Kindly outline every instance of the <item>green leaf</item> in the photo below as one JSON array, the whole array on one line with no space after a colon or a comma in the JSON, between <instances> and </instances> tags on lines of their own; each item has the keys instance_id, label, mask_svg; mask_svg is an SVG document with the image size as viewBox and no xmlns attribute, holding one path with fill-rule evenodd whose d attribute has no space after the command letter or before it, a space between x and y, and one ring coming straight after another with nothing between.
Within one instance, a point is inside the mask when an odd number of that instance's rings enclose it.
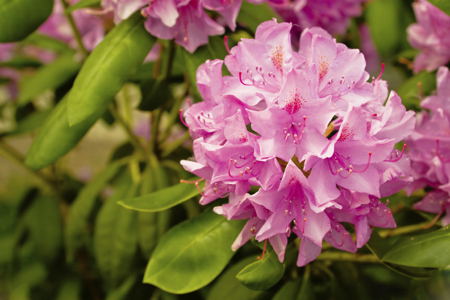
<instances>
[{"instance_id":1,"label":"green leaf","mask_svg":"<svg viewBox=\"0 0 450 300\"><path fill-rule=\"evenodd\" d=\"M44 196L40 195L32 204L27 211L24 220L30 234L30 238L35 246L35 254L50 262L55 259L62 245L62 222L57 198L49 196Z\"/></svg>"},{"instance_id":2,"label":"green leaf","mask_svg":"<svg viewBox=\"0 0 450 300\"><path fill-rule=\"evenodd\" d=\"M23 57L19 56L20 57L15 57L11 60L3 62L0 63L0 67L6 67L18 69L35 68L42 66L41 62L35 59L27 57Z\"/></svg>"},{"instance_id":3,"label":"green leaf","mask_svg":"<svg viewBox=\"0 0 450 300\"><path fill-rule=\"evenodd\" d=\"M137 213L123 208L116 203L117 199L125 194L134 194L138 188L130 183L129 175L121 183L117 191L102 207L96 219L94 233L94 253L100 273L110 287L118 287L127 276L132 266L133 258L137 249L137 244L138 238L136 229L137 225Z\"/></svg>"},{"instance_id":4,"label":"green leaf","mask_svg":"<svg viewBox=\"0 0 450 300\"><path fill-rule=\"evenodd\" d=\"M271 287L277 283L281 278L283 276L285 267L284 264L280 263L277 256L275 252L266 251L263 258L249 265L239 272L236 277L242 284L249 288L253 290L265 290Z\"/></svg>"},{"instance_id":5,"label":"green leaf","mask_svg":"<svg viewBox=\"0 0 450 300\"><path fill-rule=\"evenodd\" d=\"M405 81L397 90L398 95L402 98L402 102L407 109L413 109L417 111L421 110L420 105L420 98L418 84L420 81L421 85L421 89L423 96L431 95L429 94L436 89L436 72L430 73L423 71Z\"/></svg>"},{"instance_id":6,"label":"green leaf","mask_svg":"<svg viewBox=\"0 0 450 300\"><path fill-rule=\"evenodd\" d=\"M224 59L227 54L223 38L216 36L210 36L208 44L200 47L192 54L185 49L181 49L182 55L179 57L184 59L183 63L191 84L195 92L195 96L199 102L201 98L196 85L196 73L199 66L204 63L208 60L220 59Z\"/></svg>"},{"instance_id":7,"label":"green leaf","mask_svg":"<svg viewBox=\"0 0 450 300\"><path fill-rule=\"evenodd\" d=\"M68 109L68 121L71 126L75 125L83 121L92 116L104 111L125 83L129 80L142 64L147 54L148 54L156 40L147 31L144 26L144 19L138 11L126 20L122 22L112 30L108 34L105 38L94 50L87 59L75 81L72 89L69 94Z\"/></svg>"},{"instance_id":8,"label":"green leaf","mask_svg":"<svg viewBox=\"0 0 450 300\"><path fill-rule=\"evenodd\" d=\"M246 1L243 1L237 17L237 22L246 24L253 32L256 32L256 29L262 22L271 20L275 18L280 22L282 22L282 18L266 3L260 4L253 4Z\"/></svg>"},{"instance_id":9,"label":"green leaf","mask_svg":"<svg viewBox=\"0 0 450 300\"><path fill-rule=\"evenodd\" d=\"M40 33L35 32L27 37L23 42L24 44L29 43L39 47L54 51L60 53L70 52L74 54L76 53L76 51L65 43L61 41L51 37L44 35L38 34Z\"/></svg>"},{"instance_id":10,"label":"green leaf","mask_svg":"<svg viewBox=\"0 0 450 300\"><path fill-rule=\"evenodd\" d=\"M450 230L449 232L450 226L446 226L441 229L430 233L409 237L404 237L396 243L386 252L382 258L383 261L411 267L436 268L442 268L450 265Z\"/></svg>"},{"instance_id":11,"label":"green leaf","mask_svg":"<svg viewBox=\"0 0 450 300\"><path fill-rule=\"evenodd\" d=\"M142 196L134 198L122 200L117 203L129 209L148 212L155 212L162 211L168 209L185 201L199 194L197 187L193 184L184 183L180 183L171 187L159 190L155 192ZM201 190L203 182L199 186Z\"/></svg>"},{"instance_id":12,"label":"green leaf","mask_svg":"<svg viewBox=\"0 0 450 300\"><path fill-rule=\"evenodd\" d=\"M23 39L37 29L50 15L53 9L53 0L40 0L37 6L36 0L0 0L0 43L5 43L18 41Z\"/></svg>"},{"instance_id":13,"label":"green leaf","mask_svg":"<svg viewBox=\"0 0 450 300\"><path fill-rule=\"evenodd\" d=\"M65 237L66 253L68 261L73 261L75 251L83 244L86 232L86 226L99 194L106 185L118 172L123 164L123 161L115 161L109 165L83 188L79 193L77 197L71 205L68 212L65 230Z\"/></svg>"},{"instance_id":14,"label":"green leaf","mask_svg":"<svg viewBox=\"0 0 450 300\"><path fill-rule=\"evenodd\" d=\"M77 10L90 7L100 7L101 5L101 0L82 0L72 5L65 10L66 13L71 13Z\"/></svg>"},{"instance_id":15,"label":"green leaf","mask_svg":"<svg viewBox=\"0 0 450 300\"><path fill-rule=\"evenodd\" d=\"M249 257L240 261L228 269L218 278L217 282L213 285L209 294L206 300L231 300L244 299L249 300L256 299L263 293L260 291L255 291L247 288L243 285L237 280L236 275L245 267L251 263L256 259L253 257ZM284 298L281 300L292 299L290 298Z\"/></svg>"},{"instance_id":16,"label":"green leaf","mask_svg":"<svg viewBox=\"0 0 450 300\"><path fill-rule=\"evenodd\" d=\"M170 89L167 82L164 78L160 77L156 79L150 79L143 81L140 85L142 93L142 98L141 102L137 108L144 111L152 111L170 100L172 96Z\"/></svg>"},{"instance_id":17,"label":"green leaf","mask_svg":"<svg viewBox=\"0 0 450 300\"><path fill-rule=\"evenodd\" d=\"M422 279L431 277L436 273L436 269L432 270L428 269L418 268L403 266L383 261L382 259L384 255L388 252L392 245L389 239L385 239L381 238L377 232L373 232L369 241L366 246L373 254L377 256L384 265L390 269L403 275L409 277Z\"/></svg>"},{"instance_id":18,"label":"green leaf","mask_svg":"<svg viewBox=\"0 0 450 300\"><path fill-rule=\"evenodd\" d=\"M44 263L40 261L33 263L26 266L16 274L12 280L11 287L19 287L25 285L32 287L41 284L45 280L48 275L48 272L46 268Z\"/></svg>"},{"instance_id":19,"label":"green leaf","mask_svg":"<svg viewBox=\"0 0 450 300\"><path fill-rule=\"evenodd\" d=\"M78 124L70 127L67 121L67 116L66 111L68 98L66 95L57 105L52 111L50 115L40 130L37 136L34 140L26 157L25 164L33 170L38 170L53 163L59 158L68 152L77 144L103 113L103 111L100 111Z\"/></svg>"},{"instance_id":20,"label":"green leaf","mask_svg":"<svg viewBox=\"0 0 450 300\"><path fill-rule=\"evenodd\" d=\"M39 111L35 112L30 115L19 121L18 125L13 132L9 133L9 135L18 135L32 131L40 128L42 124L43 124L50 114L52 110L47 110L43 111Z\"/></svg>"},{"instance_id":21,"label":"green leaf","mask_svg":"<svg viewBox=\"0 0 450 300\"><path fill-rule=\"evenodd\" d=\"M377 0L369 3L364 11L365 15L372 39L380 55L387 56L394 54L400 45L402 35L405 34L401 30L401 21L398 16L402 14L402 5L401 0Z\"/></svg>"},{"instance_id":22,"label":"green leaf","mask_svg":"<svg viewBox=\"0 0 450 300\"><path fill-rule=\"evenodd\" d=\"M19 83L20 91L18 98L19 105L23 105L29 102L33 98L47 90L54 90L71 78L81 69L81 62L77 61L74 55L70 53L61 56L51 63L37 70L37 72L31 76L25 78Z\"/></svg>"},{"instance_id":23,"label":"green leaf","mask_svg":"<svg viewBox=\"0 0 450 300\"><path fill-rule=\"evenodd\" d=\"M296 299L301 287L302 287L302 278L297 278L293 281L290 281L283 285L283 286L275 295L272 299L273 300L281 300L292 299L292 300Z\"/></svg>"},{"instance_id":24,"label":"green leaf","mask_svg":"<svg viewBox=\"0 0 450 300\"><path fill-rule=\"evenodd\" d=\"M78 300L80 299L80 295L81 287L80 281L76 280L67 280L65 281L64 281L59 290L57 295L56 300Z\"/></svg>"},{"instance_id":25,"label":"green leaf","mask_svg":"<svg viewBox=\"0 0 450 300\"><path fill-rule=\"evenodd\" d=\"M216 214L211 210L207 210L206 212L194 218L181 223L169 230L162 238L154 251L145 271L144 282L154 285L168 292L178 294L188 293L196 290L210 283L224 268L235 253L231 250L231 245L238 235L244 224L240 221L228 221L222 216Z\"/></svg>"},{"instance_id":26,"label":"green leaf","mask_svg":"<svg viewBox=\"0 0 450 300\"><path fill-rule=\"evenodd\" d=\"M447 0L430 0L427 2L429 2L444 12L448 15L450 16L450 2Z\"/></svg>"},{"instance_id":27,"label":"green leaf","mask_svg":"<svg viewBox=\"0 0 450 300\"><path fill-rule=\"evenodd\" d=\"M120 300L129 299L127 297L133 286L137 280L137 274L133 274L127 278L117 289L115 289L108 293L106 300Z\"/></svg>"}]
</instances>

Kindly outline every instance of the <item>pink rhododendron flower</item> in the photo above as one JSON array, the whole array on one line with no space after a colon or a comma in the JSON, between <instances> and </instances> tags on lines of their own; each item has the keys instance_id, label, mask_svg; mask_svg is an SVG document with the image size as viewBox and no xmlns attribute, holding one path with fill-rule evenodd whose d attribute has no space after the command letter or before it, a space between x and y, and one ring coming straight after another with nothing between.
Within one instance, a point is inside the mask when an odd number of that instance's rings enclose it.
<instances>
[{"instance_id":1,"label":"pink rhododendron flower","mask_svg":"<svg viewBox=\"0 0 450 300\"><path fill-rule=\"evenodd\" d=\"M369 83L364 56L359 51L338 43L323 29L316 27L306 29L301 35L299 52L291 48L291 24L273 21L263 22L257 29L255 39L243 39L231 49L224 61L232 76L222 76L223 60L206 61L197 71L197 87L204 100L179 113L194 139L194 160L180 162L184 168L200 177L194 184L206 179L200 203L207 204L219 198L228 197L228 203L213 209L228 219L249 219L232 247L235 251L252 237L259 241L269 241L282 262L288 238L292 232L301 240L297 265L302 266L314 260L321 252L323 240L338 249L354 252L369 240L372 226L389 228L396 227L390 209L378 199L389 196L411 183L410 162L403 152L394 149L394 145L412 132L415 124L414 112L406 111L397 93L392 92L386 104L388 91L386 82L378 78ZM353 241L350 233L341 223L354 224L357 241ZM250 194L251 186L260 188L256 193Z\"/></svg>"},{"instance_id":2,"label":"pink rhododendron flower","mask_svg":"<svg viewBox=\"0 0 450 300\"><path fill-rule=\"evenodd\" d=\"M426 0L417 0L413 5L416 17L418 23L412 24L407 28L408 40L412 46L420 51L413 63L414 72L416 73L422 70L426 70L430 72L435 70L440 66L447 64L450 60L450 54L448 50L450 47L450 16L445 13Z\"/></svg>"},{"instance_id":3,"label":"pink rhododendron flower","mask_svg":"<svg viewBox=\"0 0 450 300\"><path fill-rule=\"evenodd\" d=\"M450 158L449 154L450 144L450 75L447 67L440 67L437 74L437 95L430 96L422 100L421 105L422 107L430 110L430 112L423 111L417 115L417 123L414 132L405 140L408 144L408 152L412 162L412 174L415 180L405 190L410 194L415 190L424 188L428 186L435 190L430 192L422 200L414 205L415 210L416 209L437 214L436 221L445 210L447 215L442 219L442 226L450 224Z\"/></svg>"}]
</instances>

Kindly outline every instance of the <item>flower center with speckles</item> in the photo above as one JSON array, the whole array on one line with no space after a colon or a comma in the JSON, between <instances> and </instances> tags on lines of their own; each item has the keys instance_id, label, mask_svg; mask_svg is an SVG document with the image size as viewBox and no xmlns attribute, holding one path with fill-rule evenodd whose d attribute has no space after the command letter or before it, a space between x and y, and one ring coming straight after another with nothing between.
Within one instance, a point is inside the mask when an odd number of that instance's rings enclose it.
<instances>
[{"instance_id":1,"label":"flower center with speckles","mask_svg":"<svg viewBox=\"0 0 450 300\"><path fill-rule=\"evenodd\" d=\"M275 68L281 73L283 73L283 67L284 53L283 46L275 46L270 52L270 58Z\"/></svg>"},{"instance_id":2,"label":"flower center with speckles","mask_svg":"<svg viewBox=\"0 0 450 300\"><path fill-rule=\"evenodd\" d=\"M349 129L348 127L348 123L346 124L345 124L340 137L339 136L339 141L351 140L354 137L355 133L354 135L353 129Z\"/></svg>"},{"instance_id":3,"label":"flower center with speckles","mask_svg":"<svg viewBox=\"0 0 450 300\"><path fill-rule=\"evenodd\" d=\"M330 68L330 60L325 56L320 55L319 60L318 72L319 74L319 81L321 82L328 72Z\"/></svg>"},{"instance_id":4,"label":"flower center with speckles","mask_svg":"<svg viewBox=\"0 0 450 300\"><path fill-rule=\"evenodd\" d=\"M283 108L285 111L292 115L293 114L297 112L298 112L305 100L297 91L297 89L290 91L288 98L284 101L285 106Z\"/></svg>"}]
</instances>

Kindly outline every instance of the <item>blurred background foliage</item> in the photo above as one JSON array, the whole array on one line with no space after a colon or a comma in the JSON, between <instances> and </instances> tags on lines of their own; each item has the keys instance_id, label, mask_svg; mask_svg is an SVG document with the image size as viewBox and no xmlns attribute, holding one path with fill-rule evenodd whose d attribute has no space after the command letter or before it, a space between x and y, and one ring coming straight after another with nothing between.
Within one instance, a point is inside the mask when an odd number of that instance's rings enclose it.
<instances>
[{"instance_id":1,"label":"blurred background foliage","mask_svg":"<svg viewBox=\"0 0 450 300\"><path fill-rule=\"evenodd\" d=\"M163 279L145 269L159 241L166 247L156 251L158 266L149 266L150 270L170 266L164 251L173 256L186 254L181 252L189 235L206 234L201 231L206 227L233 241L243 224L225 225L221 217L210 214L211 206L200 207L196 189L192 185L178 189L178 198L170 194L175 190L158 194L167 206L156 208L150 203L147 211L134 211L118 205L117 201L128 199L149 200L151 193L178 184L181 179L188 179L192 176L183 170L178 161L192 157L192 143L188 132L179 119L179 110L189 98L196 102L201 100L195 81L196 68L207 59L224 58L227 53L221 36L210 37L208 45L200 47L192 54L170 41L158 40L160 54L158 60L141 65L116 89L120 90L100 114L76 126L77 133L70 137L64 132L48 145L44 143L59 125L46 125L62 104L83 64L83 59L73 60L74 50L63 43L37 33L27 33L19 44L22 49L32 46L54 53L57 59L47 65L22 53L0 65L21 72L17 101L9 101L4 84L0 88L0 299L94 299L208 299L448 299L450 292L450 269L404 268L374 259L383 251L375 238L354 257L328 251L304 268L295 267L297 252L292 242L287 250L285 262L282 266L269 251L264 259L242 273L243 268L255 262L262 249L257 243L248 243L234 254L230 249L207 240L191 247L197 254L203 251L217 252L217 261L198 262L205 265L206 279L189 278L189 265L183 267L184 276L169 272ZM406 29L415 19L410 0L373 0L365 4L363 16L353 19L346 34L335 38L353 48L363 48L360 26L367 26L379 56L379 63L368 67L370 75L377 77L382 61L386 64L383 79L388 81L390 89L397 91L408 109L420 110L420 99L436 90L435 73L422 72L413 76L411 62L417 53L407 42ZM266 5L258 6L245 3L238 18L238 26L235 32L227 31L230 48L242 38L251 38L260 23L278 16ZM412 204L424 195L418 194L410 198L401 193L388 198L398 226L418 226L433 219L432 215L412 210ZM43 141L44 155L34 158L28 154L31 144L40 137ZM378 238L393 244L398 238L399 231L379 230ZM189 219L196 220L180 225L195 223L184 238L173 227ZM180 287L172 294L142 281L160 285L173 284ZM170 234L177 236L179 244L172 244L165 234L172 227ZM277 280L266 278L267 272L278 275ZM110 93L115 94L114 89L106 87Z\"/></svg>"}]
</instances>

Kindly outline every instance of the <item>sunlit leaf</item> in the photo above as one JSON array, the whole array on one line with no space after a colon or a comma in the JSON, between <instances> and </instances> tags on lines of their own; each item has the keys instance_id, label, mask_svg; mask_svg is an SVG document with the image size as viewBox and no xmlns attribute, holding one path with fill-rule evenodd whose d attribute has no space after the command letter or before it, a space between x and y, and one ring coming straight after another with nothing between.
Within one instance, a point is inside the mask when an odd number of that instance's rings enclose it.
<instances>
[{"instance_id":1,"label":"sunlit leaf","mask_svg":"<svg viewBox=\"0 0 450 300\"><path fill-rule=\"evenodd\" d=\"M147 266L144 277L144 282L151 284L171 293L180 294L191 292L196 290L210 283L224 268L234 253L231 249L231 245L243 227L242 221L228 221L222 216L215 214L212 210L208 210L199 216L186 221L174 227L165 234L157 245Z\"/></svg>"}]
</instances>

